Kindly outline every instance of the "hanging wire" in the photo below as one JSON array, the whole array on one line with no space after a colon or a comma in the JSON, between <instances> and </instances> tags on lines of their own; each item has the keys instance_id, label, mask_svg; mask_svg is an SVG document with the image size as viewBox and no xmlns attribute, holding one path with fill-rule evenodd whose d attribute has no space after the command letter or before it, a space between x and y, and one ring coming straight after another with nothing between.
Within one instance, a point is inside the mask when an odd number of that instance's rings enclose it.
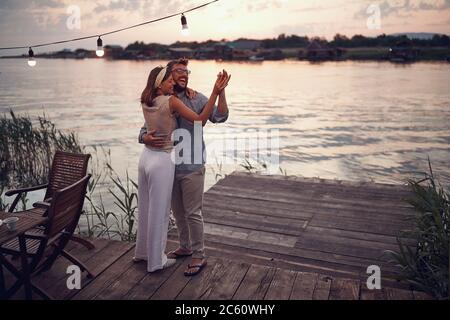
<instances>
[{"instance_id":1,"label":"hanging wire","mask_svg":"<svg viewBox=\"0 0 450 320\"><path fill-rule=\"evenodd\" d=\"M146 21L145 22L126 27L108 32L94 35L77 38L59 41L39 44L33 45L20 46L12 47L6 47L0 48L0 50L9 50L18 49L31 48L29 47L35 48L72 42L101 37L104 36L116 33L146 25L153 23L171 18L186 13L194 11L207 6L211 4L220 1L218 0L214 0L209 2L187 10L152 20Z\"/></svg>"}]
</instances>

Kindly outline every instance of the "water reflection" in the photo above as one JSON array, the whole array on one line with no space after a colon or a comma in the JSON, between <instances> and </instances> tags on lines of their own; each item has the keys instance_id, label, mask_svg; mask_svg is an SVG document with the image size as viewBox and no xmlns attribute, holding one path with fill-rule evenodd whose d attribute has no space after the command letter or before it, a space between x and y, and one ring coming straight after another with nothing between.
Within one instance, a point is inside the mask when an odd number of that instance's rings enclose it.
<instances>
[{"instance_id":1,"label":"water reflection","mask_svg":"<svg viewBox=\"0 0 450 320\"><path fill-rule=\"evenodd\" d=\"M280 129L281 165L290 174L352 180L369 180L398 183L415 172L427 169L427 156L431 157L435 170L444 174L450 172L450 94L448 88L450 81L450 64L418 63L405 66L387 63L369 62L335 62L316 64L294 61L268 62L255 64L206 61L192 61L190 67L193 71L190 86L208 95L218 71L225 68L233 75L231 85L227 90L231 113L229 120L225 125L208 125L205 133L208 144L221 138L225 132L250 129ZM32 70L21 60L0 60L0 112L13 111L39 115L44 111L60 128L76 130L85 145L104 145L111 148L113 166L121 172L128 168L132 176L136 176L138 158L142 147L137 142L137 134L143 122L138 100L150 70L164 61L141 62L93 60L43 60ZM214 176L209 169L207 185L214 184ZM223 167L224 172L230 172L240 165ZM216 159L209 159L211 166L215 166ZM444 182L449 183L449 178L444 176Z\"/></svg>"}]
</instances>

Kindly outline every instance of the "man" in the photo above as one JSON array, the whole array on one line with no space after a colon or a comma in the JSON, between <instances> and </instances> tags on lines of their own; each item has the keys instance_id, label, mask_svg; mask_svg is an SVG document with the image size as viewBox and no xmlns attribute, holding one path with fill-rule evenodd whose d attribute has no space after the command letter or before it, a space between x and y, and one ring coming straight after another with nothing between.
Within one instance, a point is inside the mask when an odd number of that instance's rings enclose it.
<instances>
[{"instance_id":1,"label":"man","mask_svg":"<svg viewBox=\"0 0 450 320\"><path fill-rule=\"evenodd\" d=\"M184 273L187 276L193 276L199 273L207 263L204 248L204 229L202 213L203 195L205 176L205 144L202 135L202 163L195 163L194 150L195 152L194 124L180 117L178 121L178 127L187 130L191 135L191 162L178 164L176 168L171 205L178 231L180 246L168 254L168 258L178 258L192 255L191 261ZM175 84L174 90L179 99L196 113L200 114L208 101L207 97L200 93L193 93L187 86L190 72L187 68L189 60L182 59L169 62L168 66L172 73ZM225 89L219 94L218 105L214 109L209 119L212 123L224 123L228 118L229 112L226 98ZM156 132L147 133L145 125L141 130L139 137L139 142L156 148L164 146L163 138L152 135Z\"/></svg>"}]
</instances>

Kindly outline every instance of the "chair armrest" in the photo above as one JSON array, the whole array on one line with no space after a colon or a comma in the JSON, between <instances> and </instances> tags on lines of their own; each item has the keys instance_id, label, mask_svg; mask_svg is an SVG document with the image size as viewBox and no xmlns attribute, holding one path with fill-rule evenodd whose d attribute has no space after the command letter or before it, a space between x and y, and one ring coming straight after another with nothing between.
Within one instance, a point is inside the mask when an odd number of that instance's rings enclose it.
<instances>
[{"instance_id":1,"label":"chair armrest","mask_svg":"<svg viewBox=\"0 0 450 320\"><path fill-rule=\"evenodd\" d=\"M26 192L38 190L43 189L49 186L47 185L49 184L42 184L44 185L33 186L35 187L21 188L17 189L9 190L4 194L7 196L11 196L15 194L18 194Z\"/></svg>"},{"instance_id":2,"label":"chair armrest","mask_svg":"<svg viewBox=\"0 0 450 320\"><path fill-rule=\"evenodd\" d=\"M33 203L33 207L35 208L39 208L46 209L50 208L50 203L42 201L38 201L38 202Z\"/></svg>"}]
</instances>

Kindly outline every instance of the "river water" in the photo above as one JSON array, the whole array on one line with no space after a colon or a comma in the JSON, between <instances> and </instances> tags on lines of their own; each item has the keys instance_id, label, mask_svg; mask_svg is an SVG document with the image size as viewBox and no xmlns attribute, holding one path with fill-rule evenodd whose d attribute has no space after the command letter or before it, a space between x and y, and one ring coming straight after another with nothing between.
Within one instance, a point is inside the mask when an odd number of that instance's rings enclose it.
<instances>
[{"instance_id":1,"label":"river water","mask_svg":"<svg viewBox=\"0 0 450 320\"><path fill-rule=\"evenodd\" d=\"M316 64L298 61L243 63L207 61L192 61L188 67L192 70L190 86L206 95L210 94L216 74L223 68L233 75L227 93L230 111L229 120L224 124L216 125L208 124L205 131L207 146L221 140L225 134L229 137L240 136L251 130L279 130L279 166L289 175L360 181L399 183L421 171L427 170L427 157L431 157L432 165L445 185L450 183L450 63L420 63L401 65L384 62L331 62ZM142 146L137 143L138 132L143 123L139 102L139 97L151 68L166 62L158 61L54 60L39 59L37 67L29 68L23 59L0 59L0 112L5 113L10 110L35 116L45 113L60 129L77 131L82 144L88 146L103 146L110 149L113 168L122 174L128 169L132 178L136 178L138 161ZM228 164L220 157L208 155L207 188L215 183L215 172L228 173L238 169L242 170L243 157Z\"/></svg>"}]
</instances>

